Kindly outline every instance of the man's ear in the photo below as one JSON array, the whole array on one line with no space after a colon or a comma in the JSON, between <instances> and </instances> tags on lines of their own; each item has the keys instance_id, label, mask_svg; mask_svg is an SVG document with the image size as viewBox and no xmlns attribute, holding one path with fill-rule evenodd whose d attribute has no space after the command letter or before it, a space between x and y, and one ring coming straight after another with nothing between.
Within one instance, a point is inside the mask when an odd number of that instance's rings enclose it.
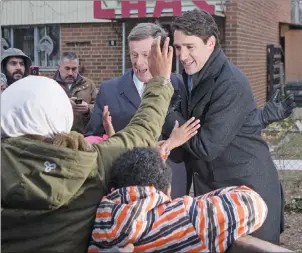
<instances>
[{"instance_id":1,"label":"man's ear","mask_svg":"<svg viewBox=\"0 0 302 253\"><path fill-rule=\"evenodd\" d=\"M213 36L210 36L207 42L207 46L211 49L214 49L216 45L216 40L215 36L211 35Z\"/></svg>"}]
</instances>

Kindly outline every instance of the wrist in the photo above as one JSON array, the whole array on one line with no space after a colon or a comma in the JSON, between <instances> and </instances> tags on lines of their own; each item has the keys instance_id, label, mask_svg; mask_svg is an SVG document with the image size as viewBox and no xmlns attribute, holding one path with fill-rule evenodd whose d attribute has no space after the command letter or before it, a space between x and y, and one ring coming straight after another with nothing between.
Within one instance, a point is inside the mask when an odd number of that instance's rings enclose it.
<instances>
[{"instance_id":1,"label":"wrist","mask_svg":"<svg viewBox=\"0 0 302 253\"><path fill-rule=\"evenodd\" d=\"M175 148L177 147L173 141L174 140L170 138L169 137L166 141L168 149L171 151Z\"/></svg>"},{"instance_id":2,"label":"wrist","mask_svg":"<svg viewBox=\"0 0 302 253\"><path fill-rule=\"evenodd\" d=\"M170 77L168 77L168 78L164 76L159 76L159 75L157 76L153 76L152 80L153 79L155 81L157 81L165 85L168 84L172 83L171 82Z\"/></svg>"}]
</instances>

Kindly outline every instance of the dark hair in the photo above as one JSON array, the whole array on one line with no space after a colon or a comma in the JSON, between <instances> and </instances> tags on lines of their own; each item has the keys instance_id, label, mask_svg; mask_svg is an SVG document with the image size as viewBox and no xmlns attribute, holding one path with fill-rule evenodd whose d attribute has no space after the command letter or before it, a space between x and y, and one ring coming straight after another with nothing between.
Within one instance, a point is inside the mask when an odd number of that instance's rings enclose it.
<instances>
[{"instance_id":1,"label":"dark hair","mask_svg":"<svg viewBox=\"0 0 302 253\"><path fill-rule=\"evenodd\" d=\"M214 36L216 39L216 43L215 48L220 47L219 36L219 32L218 27L214 19L211 14L205 11L198 9L193 10L184 12L181 16L176 17L173 21L172 26L173 31L178 30L182 31L185 34L190 36L193 35L200 37L206 44L210 36Z\"/></svg>"},{"instance_id":2,"label":"dark hair","mask_svg":"<svg viewBox=\"0 0 302 253\"><path fill-rule=\"evenodd\" d=\"M119 188L133 186L154 186L156 189L166 193L168 189L171 184L172 176L172 172L170 167L168 167L162 159L158 151L152 148L135 148L131 150L126 152L119 157L114 163L112 167L111 178L110 182L109 187L117 189Z\"/></svg>"}]
</instances>

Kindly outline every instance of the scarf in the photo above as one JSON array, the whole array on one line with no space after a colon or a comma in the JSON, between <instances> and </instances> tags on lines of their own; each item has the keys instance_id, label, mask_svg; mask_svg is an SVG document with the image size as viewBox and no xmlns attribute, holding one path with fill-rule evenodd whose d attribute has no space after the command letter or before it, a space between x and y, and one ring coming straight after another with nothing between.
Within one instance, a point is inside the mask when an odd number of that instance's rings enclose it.
<instances>
[{"instance_id":1,"label":"scarf","mask_svg":"<svg viewBox=\"0 0 302 253\"><path fill-rule=\"evenodd\" d=\"M40 76L29 76L15 82L13 85L9 86L1 96L1 131L2 137L16 137L26 135L38 135L51 138L60 133L67 134L70 132L73 122L73 112L69 99L64 91L57 82L49 78Z\"/></svg>"}]
</instances>

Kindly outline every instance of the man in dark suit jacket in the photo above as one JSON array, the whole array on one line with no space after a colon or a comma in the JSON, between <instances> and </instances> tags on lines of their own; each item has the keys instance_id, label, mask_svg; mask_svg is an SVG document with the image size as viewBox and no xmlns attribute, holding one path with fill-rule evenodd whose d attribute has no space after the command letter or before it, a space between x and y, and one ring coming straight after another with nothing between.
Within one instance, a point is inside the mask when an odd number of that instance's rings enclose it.
<instances>
[{"instance_id":1,"label":"man in dark suit jacket","mask_svg":"<svg viewBox=\"0 0 302 253\"><path fill-rule=\"evenodd\" d=\"M137 89L133 80L134 72L132 69L126 72L123 76L104 81L100 86L100 89L97 95L93 113L90 121L87 128L86 136L94 135L97 136L103 135L105 132L102 122L102 115L104 106L108 105L111 117L112 117L112 123L115 130L118 131L126 127L137 110L141 102L141 97ZM179 90L179 86L183 84L181 76L173 73L171 75L171 81L175 90Z\"/></svg>"},{"instance_id":2,"label":"man in dark suit jacket","mask_svg":"<svg viewBox=\"0 0 302 253\"><path fill-rule=\"evenodd\" d=\"M260 135L263 124L261 115L262 111L257 110L256 103L251 90L250 84L246 76L233 64L227 58L219 47L218 28L212 16L208 12L196 10L186 12L181 16L176 18L173 24L175 51L184 67L183 79L185 83L185 87L179 112L170 113L167 117L163 130L166 135L170 133L176 119L181 123L192 117L199 119L201 126L197 134L181 147L175 150L177 161L185 161L186 167L189 172L188 179L193 176L195 195L200 195L222 187L246 185L259 193L265 201L268 207L268 215L263 225L253 236L278 244L280 240L280 232L283 216L281 189L277 171L272 159L267 145Z\"/></svg>"},{"instance_id":3,"label":"man in dark suit jacket","mask_svg":"<svg viewBox=\"0 0 302 253\"><path fill-rule=\"evenodd\" d=\"M104 134L105 132L102 122L102 114L104 106L108 105L114 129L118 131L126 127L137 110L140 104L145 85L152 77L148 67L148 57L152 42L159 36L163 38L167 37L167 33L158 25L151 23L141 23L132 29L128 37L129 46L132 65L132 69L126 72L123 76L105 81L100 85L100 89L97 95L93 113L87 127L86 136L94 135L99 136ZM175 164L171 161L167 161L173 169L172 196L174 197L183 196L185 193L185 180L186 172L184 164ZM171 81L176 93L183 86L182 77L179 75L172 73L171 76Z\"/></svg>"}]
</instances>

